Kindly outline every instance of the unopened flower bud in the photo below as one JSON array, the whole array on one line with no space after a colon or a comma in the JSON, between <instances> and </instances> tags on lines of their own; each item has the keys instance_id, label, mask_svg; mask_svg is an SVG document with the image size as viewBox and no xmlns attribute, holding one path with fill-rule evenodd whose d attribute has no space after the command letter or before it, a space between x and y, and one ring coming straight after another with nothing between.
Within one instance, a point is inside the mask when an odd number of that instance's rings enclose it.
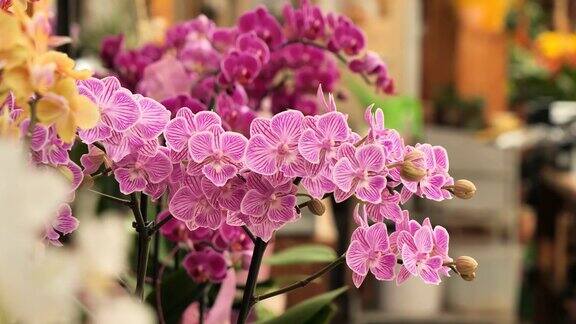
<instances>
[{"instance_id":1,"label":"unopened flower bud","mask_svg":"<svg viewBox=\"0 0 576 324\"><path fill-rule=\"evenodd\" d=\"M473 197L475 195L476 189L475 185L471 181L464 179L459 179L461 180L457 180L453 186L453 194L457 197L463 199L469 199Z\"/></svg>"},{"instance_id":2,"label":"unopened flower bud","mask_svg":"<svg viewBox=\"0 0 576 324\"><path fill-rule=\"evenodd\" d=\"M326 209L324 204L318 199L311 199L307 204L308 209L310 210L312 214L319 216L323 215L325 213Z\"/></svg>"},{"instance_id":3,"label":"unopened flower bud","mask_svg":"<svg viewBox=\"0 0 576 324\"><path fill-rule=\"evenodd\" d=\"M455 261L456 270L460 273L461 276L469 276L474 274L477 269L478 265L478 263L474 258L467 256L459 256Z\"/></svg>"},{"instance_id":4,"label":"unopened flower bud","mask_svg":"<svg viewBox=\"0 0 576 324\"><path fill-rule=\"evenodd\" d=\"M476 278L476 274L474 273L467 275L461 275L461 278L467 281L472 281Z\"/></svg>"},{"instance_id":5,"label":"unopened flower bud","mask_svg":"<svg viewBox=\"0 0 576 324\"><path fill-rule=\"evenodd\" d=\"M404 156L404 161L407 162L411 162L415 160L423 158L424 154L420 151L416 149L415 149Z\"/></svg>"},{"instance_id":6,"label":"unopened flower bud","mask_svg":"<svg viewBox=\"0 0 576 324\"><path fill-rule=\"evenodd\" d=\"M408 161L405 161L402 165L400 170L400 174L402 178L408 181L414 182L418 182L423 179L426 175L426 170L422 168L417 166L413 163Z\"/></svg>"}]
</instances>

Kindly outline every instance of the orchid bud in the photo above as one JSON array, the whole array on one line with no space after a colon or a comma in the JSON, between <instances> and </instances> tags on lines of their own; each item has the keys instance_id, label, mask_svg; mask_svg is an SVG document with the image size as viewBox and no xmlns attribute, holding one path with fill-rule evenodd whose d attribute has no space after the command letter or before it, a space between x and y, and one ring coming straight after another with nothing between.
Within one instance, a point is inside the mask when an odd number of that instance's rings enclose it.
<instances>
[{"instance_id":1,"label":"orchid bud","mask_svg":"<svg viewBox=\"0 0 576 324\"><path fill-rule=\"evenodd\" d=\"M405 161L402 165L401 167L400 174L403 179L413 182L419 182L423 178L425 177L427 173L425 169L417 166L413 163L408 161Z\"/></svg>"},{"instance_id":2,"label":"orchid bud","mask_svg":"<svg viewBox=\"0 0 576 324\"><path fill-rule=\"evenodd\" d=\"M476 274L474 273L473 273L469 275L461 275L461 278L467 281L472 281L476 278Z\"/></svg>"},{"instance_id":3,"label":"orchid bud","mask_svg":"<svg viewBox=\"0 0 576 324\"><path fill-rule=\"evenodd\" d=\"M315 215L320 216L324 214L326 210L325 205L318 199L313 199L309 201L308 200L307 206L311 213Z\"/></svg>"},{"instance_id":4,"label":"orchid bud","mask_svg":"<svg viewBox=\"0 0 576 324\"><path fill-rule=\"evenodd\" d=\"M456 259L455 263L456 269L460 274L462 277L474 275L478 267L478 263L474 258L467 256L461 256Z\"/></svg>"},{"instance_id":5,"label":"orchid bud","mask_svg":"<svg viewBox=\"0 0 576 324\"><path fill-rule=\"evenodd\" d=\"M410 162L423 158L424 154L419 150L415 149L404 156L404 161L406 162Z\"/></svg>"},{"instance_id":6,"label":"orchid bud","mask_svg":"<svg viewBox=\"0 0 576 324\"><path fill-rule=\"evenodd\" d=\"M461 180L457 180L453 186L453 194L457 197L463 199L469 199L473 197L476 191L476 189L475 185L471 181L464 179L459 179Z\"/></svg>"}]
</instances>

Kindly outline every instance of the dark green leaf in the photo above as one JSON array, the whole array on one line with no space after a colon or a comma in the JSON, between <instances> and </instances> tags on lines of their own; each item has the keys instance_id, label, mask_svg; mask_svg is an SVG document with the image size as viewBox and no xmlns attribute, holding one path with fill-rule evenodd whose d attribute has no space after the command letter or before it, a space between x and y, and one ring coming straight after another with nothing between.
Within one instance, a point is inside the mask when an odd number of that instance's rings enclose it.
<instances>
[{"instance_id":1,"label":"dark green leaf","mask_svg":"<svg viewBox=\"0 0 576 324\"><path fill-rule=\"evenodd\" d=\"M286 312L279 316L274 318L258 322L258 324L308 324L325 323L330 320L334 313L334 306L331 305L333 300L347 290L347 287L344 287L328 292L304 301L287 310Z\"/></svg>"}]
</instances>

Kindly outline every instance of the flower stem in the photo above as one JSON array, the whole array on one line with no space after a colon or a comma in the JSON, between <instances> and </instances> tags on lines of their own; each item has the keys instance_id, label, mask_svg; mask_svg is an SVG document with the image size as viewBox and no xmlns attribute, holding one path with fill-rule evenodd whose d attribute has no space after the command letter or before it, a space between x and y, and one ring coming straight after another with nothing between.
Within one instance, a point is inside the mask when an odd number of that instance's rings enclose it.
<instances>
[{"instance_id":1,"label":"flower stem","mask_svg":"<svg viewBox=\"0 0 576 324\"><path fill-rule=\"evenodd\" d=\"M255 244L245 288L244 291L241 306L238 317L237 324L242 324L246 323L250 310L253 304L251 302L254 297L253 296L257 283L258 275L264 253L266 249L267 243L257 237Z\"/></svg>"},{"instance_id":2,"label":"flower stem","mask_svg":"<svg viewBox=\"0 0 576 324\"><path fill-rule=\"evenodd\" d=\"M274 297L293 290L299 288L303 287L307 285L314 280L318 278L337 267L345 261L346 256L343 254L338 258L318 271L302 280L293 283L289 285L274 291L254 297L251 302L251 306L262 300Z\"/></svg>"},{"instance_id":3,"label":"flower stem","mask_svg":"<svg viewBox=\"0 0 576 324\"><path fill-rule=\"evenodd\" d=\"M131 202L128 200L117 197L100 192L92 189L88 189L88 191L92 192L112 201L113 201L126 206L130 206Z\"/></svg>"},{"instance_id":4,"label":"flower stem","mask_svg":"<svg viewBox=\"0 0 576 324\"><path fill-rule=\"evenodd\" d=\"M137 266L136 273L137 273L135 294L140 300L144 300L144 286L147 267L150 237L148 234L148 228L146 223L147 205L147 196L142 193L140 202L134 192L131 196L130 205L135 217L136 229L138 234L137 255Z\"/></svg>"}]
</instances>

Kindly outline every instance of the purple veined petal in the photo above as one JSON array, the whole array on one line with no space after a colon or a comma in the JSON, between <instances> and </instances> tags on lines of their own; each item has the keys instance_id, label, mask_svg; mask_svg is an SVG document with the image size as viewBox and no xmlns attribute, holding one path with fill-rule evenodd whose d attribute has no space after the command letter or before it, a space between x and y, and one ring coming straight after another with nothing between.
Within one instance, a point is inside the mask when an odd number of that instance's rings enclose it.
<instances>
[{"instance_id":1,"label":"purple veined petal","mask_svg":"<svg viewBox=\"0 0 576 324\"><path fill-rule=\"evenodd\" d=\"M102 92L98 93L97 87L92 88L94 94L98 96L101 102L102 103L106 103L111 101L114 93L121 88L120 82L117 78L113 76L109 76L104 78L100 80L102 84Z\"/></svg>"},{"instance_id":2,"label":"purple veined petal","mask_svg":"<svg viewBox=\"0 0 576 324\"><path fill-rule=\"evenodd\" d=\"M147 159L143 166L148 176L149 181L156 184L164 180L171 174L172 170L172 163L168 157L163 152L159 152L155 155Z\"/></svg>"},{"instance_id":3,"label":"purple veined petal","mask_svg":"<svg viewBox=\"0 0 576 324\"><path fill-rule=\"evenodd\" d=\"M343 157L335 164L333 174L333 181L336 186L343 191L347 192L352 189L352 184L355 177L355 171L354 167L351 162L347 157Z\"/></svg>"},{"instance_id":4,"label":"purple veined petal","mask_svg":"<svg viewBox=\"0 0 576 324\"><path fill-rule=\"evenodd\" d=\"M149 182L146 187L143 191L146 195L148 195L152 202L157 202L167 190L167 184L165 183L155 183Z\"/></svg>"},{"instance_id":5,"label":"purple veined petal","mask_svg":"<svg viewBox=\"0 0 576 324\"><path fill-rule=\"evenodd\" d=\"M242 200L241 205L241 211L243 214L250 215L260 216L264 214L268 209L269 205L268 201L268 197L262 195L259 191L255 189L250 189L246 194Z\"/></svg>"},{"instance_id":6,"label":"purple veined petal","mask_svg":"<svg viewBox=\"0 0 576 324\"><path fill-rule=\"evenodd\" d=\"M204 164L200 163L197 163L193 161L188 161L188 163L186 167L186 173L190 175L195 176L203 175L203 168Z\"/></svg>"},{"instance_id":7,"label":"purple veined petal","mask_svg":"<svg viewBox=\"0 0 576 324\"><path fill-rule=\"evenodd\" d=\"M90 129L84 130L79 129L78 134L81 140L86 144L91 144L95 142L105 140L111 136L111 128L103 123L98 123L96 126Z\"/></svg>"},{"instance_id":8,"label":"purple veined petal","mask_svg":"<svg viewBox=\"0 0 576 324\"><path fill-rule=\"evenodd\" d=\"M208 129L213 126L221 126L222 123L219 115L211 111L201 111L196 114L194 118L194 127L195 127L194 131L204 131Z\"/></svg>"},{"instance_id":9,"label":"purple veined petal","mask_svg":"<svg viewBox=\"0 0 576 324\"><path fill-rule=\"evenodd\" d=\"M102 96L103 88L104 90L104 85L101 79L91 77L85 80L81 80L77 82L78 89L79 88L83 88L88 91L94 95L97 95L98 97Z\"/></svg>"},{"instance_id":10,"label":"purple veined petal","mask_svg":"<svg viewBox=\"0 0 576 324\"><path fill-rule=\"evenodd\" d=\"M59 209L56 219L52 223L53 228L63 234L70 234L78 228L79 222L72 214L71 207L67 204L62 204Z\"/></svg>"},{"instance_id":11,"label":"purple veined petal","mask_svg":"<svg viewBox=\"0 0 576 324\"><path fill-rule=\"evenodd\" d=\"M344 157L348 158L351 162L356 162L356 149L353 144L347 143L343 143L343 144L339 146L337 154L338 159L340 159Z\"/></svg>"},{"instance_id":12,"label":"purple veined petal","mask_svg":"<svg viewBox=\"0 0 576 324\"><path fill-rule=\"evenodd\" d=\"M136 151L137 151L138 154L149 157L155 156L159 151L160 147L160 145L157 138L153 138L155 139L148 140L141 144Z\"/></svg>"},{"instance_id":13,"label":"purple veined petal","mask_svg":"<svg viewBox=\"0 0 576 324\"><path fill-rule=\"evenodd\" d=\"M291 139L297 141L301 134L304 116L300 111L294 110L288 110L275 115L272 119L270 123L270 128L273 133L277 134L280 140L284 140Z\"/></svg>"},{"instance_id":14,"label":"purple veined petal","mask_svg":"<svg viewBox=\"0 0 576 324\"><path fill-rule=\"evenodd\" d=\"M48 141L48 130L45 126L36 124L33 129L31 138L30 139L30 148L35 151L39 151ZM27 130L29 126L29 119L21 123L21 129Z\"/></svg>"},{"instance_id":15,"label":"purple veined petal","mask_svg":"<svg viewBox=\"0 0 576 324\"><path fill-rule=\"evenodd\" d=\"M349 130L346 118L342 113L334 111L334 112L327 113L320 116L318 120L318 128L325 134L326 138L329 138L335 141L345 141L349 135Z\"/></svg>"},{"instance_id":16,"label":"purple veined petal","mask_svg":"<svg viewBox=\"0 0 576 324\"><path fill-rule=\"evenodd\" d=\"M438 253L442 255L446 255L448 254L449 244L449 235L447 231L444 227L440 226L436 226L434 229L434 238L435 248Z\"/></svg>"},{"instance_id":17,"label":"purple veined petal","mask_svg":"<svg viewBox=\"0 0 576 324\"><path fill-rule=\"evenodd\" d=\"M196 125L194 120L195 116L195 114L187 107L181 107L176 113L175 119L176 118L180 117L185 120L188 126L191 131L195 131L196 129L195 130Z\"/></svg>"},{"instance_id":18,"label":"purple veined petal","mask_svg":"<svg viewBox=\"0 0 576 324\"><path fill-rule=\"evenodd\" d=\"M370 219L375 222L382 222L384 221L384 217L382 212L381 212L383 204L379 204L365 203L367 214Z\"/></svg>"},{"instance_id":19,"label":"purple veined petal","mask_svg":"<svg viewBox=\"0 0 576 324\"><path fill-rule=\"evenodd\" d=\"M194 162L201 163L207 158L213 154L215 149L214 143L215 139L213 133L208 131L204 131L193 134L188 141L188 150L191 157Z\"/></svg>"},{"instance_id":20,"label":"purple veined petal","mask_svg":"<svg viewBox=\"0 0 576 324\"><path fill-rule=\"evenodd\" d=\"M440 146L434 146L433 149L435 164L438 170L444 172L448 172L449 168L449 164L448 155L446 149Z\"/></svg>"},{"instance_id":21,"label":"purple veined petal","mask_svg":"<svg viewBox=\"0 0 576 324\"><path fill-rule=\"evenodd\" d=\"M274 193L275 189L268 180L263 176L253 172L249 172L245 177L246 181L246 187L255 189L259 192L264 196L269 196Z\"/></svg>"},{"instance_id":22,"label":"purple veined petal","mask_svg":"<svg viewBox=\"0 0 576 324\"><path fill-rule=\"evenodd\" d=\"M140 117L140 111L138 104L129 91L124 89L114 93L109 107L102 111L103 115L103 121L107 123L115 130L121 132L126 130L134 125Z\"/></svg>"},{"instance_id":23,"label":"purple veined petal","mask_svg":"<svg viewBox=\"0 0 576 324\"><path fill-rule=\"evenodd\" d=\"M200 211L197 211L196 216L196 224L201 227L206 227L215 230L219 228L225 219L225 215L221 211L214 208L210 206L211 207L206 207Z\"/></svg>"},{"instance_id":24,"label":"purple veined petal","mask_svg":"<svg viewBox=\"0 0 576 324\"><path fill-rule=\"evenodd\" d=\"M418 250L413 237L408 231L402 230L397 234L396 243L400 251L402 250L404 246L407 246L409 250L413 253L417 253Z\"/></svg>"},{"instance_id":25,"label":"purple veined petal","mask_svg":"<svg viewBox=\"0 0 576 324\"><path fill-rule=\"evenodd\" d=\"M57 243L55 242L61 243L57 240L60 238L60 234L50 225L48 223L45 227L45 231L44 235L45 239L51 242L52 243L56 243L55 245L58 246L63 246L60 244L61 245L57 245Z\"/></svg>"},{"instance_id":26,"label":"purple veined petal","mask_svg":"<svg viewBox=\"0 0 576 324\"><path fill-rule=\"evenodd\" d=\"M252 122L250 126L250 133L251 137L252 137L258 134L264 135L267 138L272 142L277 142L278 138L277 134L273 133L271 130L271 123L270 119L263 118L261 117L256 117Z\"/></svg>"},{"instance_id":27,"label":"purple veined petal","mask_svg":"<svg viewBox=\"0 0 576 324\"><path fill-rule=\"evenodd\" d=\"M328 179L320 175L316 177L306 177L302 179L301 184L313 198L320 199L327 193L334 191L335 185Z\"/></svg>"},{"instance_id":28,"label":"purple veined petal","mask_svg":"<svg viewBox=\"0 0 576 324\"><path fill-rule=\"evenodd\" d=\"M296 203L296 197L293 195L286 195L278 198L270 204L268 211L268 218L273 221L280 222L289 222L295 219L297 213L295 209Z\"/></svg>"},{"instance_id":29,"label":"purple veined petal","mask_svg":"<svg viewBox=\"0 0 576 324\"><path fill-rule=\"evenodd\" d=\"M403 204L407 202L412 196L414 192L409 190L406 186L403 186L401 190L400 197L400 202Z\"/></svg>"},{"instance_id":30,"label":"purple veined petal","mask_svg":"<svg viewBox=\"0 0 576 324\"><path fill-rule=\"evenodd\" d=\"M136 135L144 139L152 139L158 137L164 130L170 118L170 112L158 102L150 98L143 97L138 99L138 103L140 107L141 116L138 121L131 129Z\"/></svg>"},{"instance_id":31,"label":"purple veined petal","mask_svg":"<svg viewBox=\"0 0 576 324\"><path fill-rule=\"evenodd\" d=\"M353 218L355 222L359 227L364 228L368 228L367 214L367 210L365 205L357 204L356 205L353 212Z\"/></svg>"},{"instance_id":32,"label":"purple veined petal","mask_svg":"<svg viewBox=\"0 0 576 324\"><path fill-rule=\"evenodd\" d=\"M385 254L380 257L378 261L370 270L378 280L391 281L394 279L394 269L396 262L396 256L393 254Z\"/></svg>"},{"instance_id":33,"label":"purple veined petal","mask_svg":"<svg viewBox=\"0 0 576 324\"><path fill-rule=\"evenodd\" d=\"M133 174L130 169L124 168L117 168L114 172L115 177L119 184L119 188L122 193L126 195L139 191L142 191L146 186L146 181L144 177L140 174Z\"/></svg>"},{"instance_id":34,"label":"purple veined petal","mask_svg":"<svg viewBox=\"0 0 576 324\"><path fill-rule=\"evenodd\" d=\"M239 226L248 225L239 217L240 213L238 212L228 212L227 215L226 224L233 226Z\"/></svg>"},{"instance_id":35,"label":"purple veined petal","mask_svg":"<svg viewBox=\"0 0 576 324\"><path fill-rule=\"evenodd\" d=\"M401 221L403 219L402 210L399 205L398 203L388 203L386 202L381 204L380 213L382 216L386 218L394 221L397 222Z\"/></svg>"},{"instance_id":36,"label":"purple veined petal","mask_svg":"<svg viewBox=\"0 0 576 324\"><path fill-rule=\"evenodd\" d=\"M127 140L123 139L117 144L111 144L104 142L104 146L106 150L106 154L109 156L112 161L117 162L119 161L130 153L129 143Z\"/></svg>"},{"instance_id":37,"label":"purple veined petal","mask_svg":"<svg viewBox=\"0 0 576 324\"><path fill-rule=\"evenodd\" d=\"M369 252L365 250L363 246L360 242L356 241L352 241L350 244L346 253L346 263L353 272L363 276L367 275L368 271L368 266Z\"/></svg>"},{"instance_id":38,"label":"purple veined petal","mask_svg":"<svg viewBox=\"0 0 576 324\"><path fill-rule=\"evenodd\" d=\"M164 132L164 136L166 140L166 146L178 152L182 151L187 145L191 134L191 131L186 120L182 117L176 117L169 121Z\"/></svg>"},{"instance_id":39,"label":"purple veined petal","mask_svg":"<svg viewBox=\"0 0 576 324\"><path fill-rule=\"evenodd\" d=\"M69 161L65 166L69 173L70 173L71 179L70 177L71 183L71 188L74 192L79 187L82 182L84 178L84 174L82 171L81 167L79 166L75 163L71 161Z\"/></svg>"},{"instance_id":40,"label":"purple veined petal","mask_svg":"<svg viewBox=\"0 0 576 324\"><path fill-rule=\"evenodd\" d=\"M338 189L340 188L336 188L334 191L334 197L336 202L338 203L346 200L351 197L354 193L354 190L346 191L348 192Z\"/></svg>"},{"instance_id":41,"label":"purple veined petal","mask_svg":"<svg viewBox=\"0 0 576 324\"><path fill-rule=\"evenodd\" d=\"M225 154L227 156L237 163L242 161L244 156L246 147L248 140L242 135L238 133L232 132L225 132L220 135L220 146Z\"/></svg>"},{"instance_id":42,"label":"purple veined petal","mask_svg":"<svg viewBox=\"0 0 576 324\"><path fill-rule=\"evenodd\" d=\"M399 285L403 284L405 281L409 279L412 275L404 266L401 266L396 278L396 284Z\"/></svg>"},{"instance_id":43,"label":"purple veined petal","mask_svg":"<svg viewBox=\"0 0 576 324\"><path fill-rule=\"evenodd\" d=\"M281 164L279 168L282 172L285 177L296 177L304 175L303 171L307 162L302 156L298 154L296 148L293 153L295 154L286 156L281 160Z\"/></svg>"},{"instance_id":44,"label":"purple veined petal","mask_svg":"<svg viewBox=\"0 0 576 324\"><path fill-rule=\"evenodd\" d=\"M263 216L261 223L254 223L247 226L252 232L256 236L262 239L263 241L268 242L272 237L275 231L283 226L284 224L280 222L274 222Z\"/></svg>"},{"instance_id":45,"label":"purple veined petal","mask_svg":"<svg viewBox=\"0 0 576 324\"><path fill-rule=\"evenodd\" d=\"M169 201L169 210L172 215L177 219L184 222L187 222L191 220L195 217L194 210L194 205L196 204L198 197L189 187L186 186L179 189Z\"/></svg>"},{"instance_id":46,"label":"purple veined petal","mask_svg":"<svg viewBox=\"0 0 576 324\"><path fill-rule=\"evenodd\" d=\"M385 161L384 153L383 149L379 146L374 144L369 144L361 147L355 153L360 167L364 170L372 171L377 172L381 171L384 167Z\"/></svg>"},{"instance_id":47,"label":"purple veined petal","mask_svg":"<svg viewBox=\"0 0 576 324\"><path fill-rule=\"evenodd\" d=\"M228 180L232 178L237 174L238 170L234 165L230 164L217 164L215 162L204 165L202 169L203 174L215 185L219 187L224 186Z\"/></svg>"},{"instance_id":48,"label":"purple veined petal","mask_svg":"<svg viewBox=\"0 0 576 324\"><path fill-rule=\"evenodd\" d=\"M366 240L370 246L374 251L385 252L389 250L388 232L385 223L375 223L366 230Z\"/></svg>"},{"instance_id":49,"label":"purple veined petal","mask_svg":"<svg viewBox=\"0 0 576 324\"><path fill-rule=\"evenodd\" d=\"M443 263L443 259L442 256L436 256L432 257L427 260L426 261L426 265L427 265L433 269L436 270L440 270L438 269L442 268Z\"/></svg>"},{"instance_id":50,"label":"purple veined petal","mask_svg":"<svg viewBox=\"0 0 576 324\"><path fill-rule=\"evenodd\" d=\"M430 284L438 285L441 281L440 277L437 270L432 269L431 267L425 264L420 267L419 275L425 283Z\"/></svg>"},{"instance_id":51,"label":"purple veined petal","mask_svg":"<svg viewBox=\"0 0 576 324\"><path fill-rule=\"evenodd\" d=\"M179 163L188 158L188 152L187 148L180 151L179 152L172 150L170 150L169 155L169 157L173 163Z\"/></svg>"},{"instance_id":52,"label":"purple veined petal","mask_svg":"<svg viewBox=\"0 0 576 324\"><path fill-rule=\"evenodd\" d=\"M433 235L432 230L429 226L424 226L418 229L414 235L414 241L418 250L418 252L423 253L430 253L434 246Z\"/></svg>"},{"instance_id":53,"label":"purple veined petal","mask_svg":"<svg viewBox=\"0 0 576 324\"><path fill-rule=\"evenodd\" d=\"M418 263L417 254L412 251L409 246L405 244L405 245L402 246L401 251L401 255L403 263L403 265L408 271L414 275L418 275Z\"/></svg>"},{"instance_id":54,"label":"purple veined petal","mask_svg":"<svg viewBox=\"0 0 576 324\"><path fill-rule=\"evenodd\" d=\"M381 202L381 197L382 192L386 187L386 178L382 176L371 176L367 180L359 182L358 186L356 188L356 196L360 199L372 203L377 204Z\"/></svg>"},{"instance_id":55,"label":"purple veined petal","mask_svg":"<svg viewBox=\"0 0 576 324\"><path fill-rule=\"evenodd\" d=\"M104 164L104 159L105 153L93 146L90 146L89 153L82 155L80 159L81 164L84 168L84 173L89 174L96 172L100 167L103 162Z\"/></svg>"},{"instance_id":56,"label":"purple veined petal","mask_svg":"<svg viewBox=\"0 0 576 324\"><path fill-rule=\"evenodd\" d=\"M259 134L251 137L248 141L246 149L246 166L253 171L265 175L274 175L278 170L276 164L276 156L271 145L264 136Z\"/></svg>"},{"instance_id":57,"label":"purple veined petal","mask_svg":"<svg viewBox=\"0 0 576 324\"><path fill-rule=\"evenodd\" d=\"M57 165L65 164L67 163L69 159L68 152L63 146L58 143L51 143L53 144L48 143L47 145L46 143L46 157L50 164Z\"/></svg>"},{"instance_id":58,"label":"purple veined petal","mask_svg":"<svg viewBox=\"0 0 576 324\"><path fill-rule=\"evenodd\" d=\"M352 277L353 283L357 289L358 288L362 285L362 284L366 276L367 275L361 275L354 272L352 272Z\"/></svg>"},{"instance_id":59,"label":"purple veined petal","mask_svg":"<svg viewBox=\"0 0 576 324\"><path fill-rule=\"evenodd\" d=\"M298 149L301 155L308 161L312 163L320 163L320 152L322 148L322 143L318 139L313 129L308 129L303 132L298 144Z\"/></svg>"}]
</instances>

